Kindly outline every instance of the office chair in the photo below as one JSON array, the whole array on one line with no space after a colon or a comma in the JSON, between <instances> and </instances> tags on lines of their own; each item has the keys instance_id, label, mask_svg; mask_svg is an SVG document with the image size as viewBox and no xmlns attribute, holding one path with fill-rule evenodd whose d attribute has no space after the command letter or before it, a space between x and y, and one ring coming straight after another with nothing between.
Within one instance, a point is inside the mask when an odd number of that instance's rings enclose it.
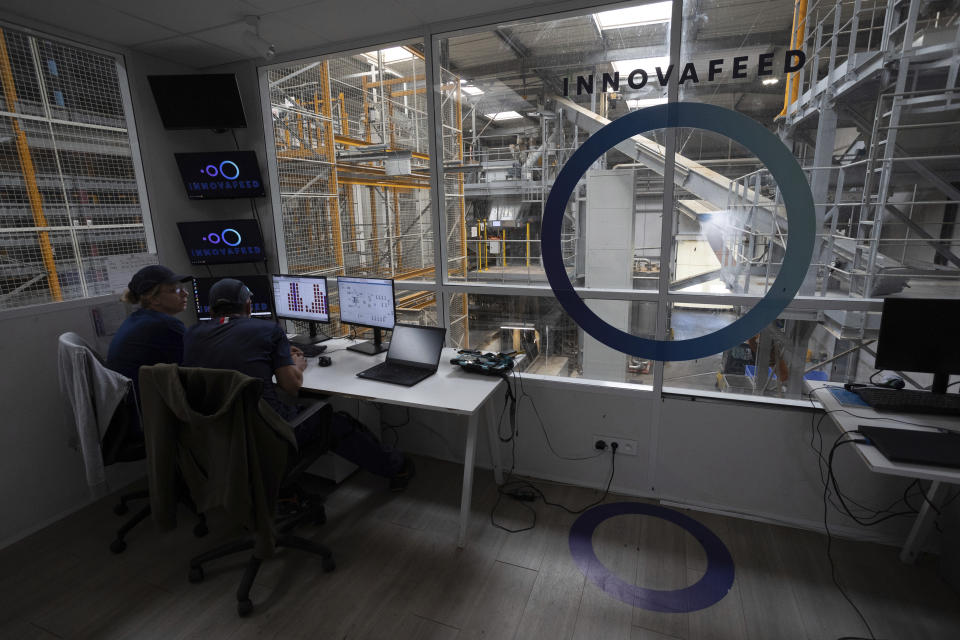
<instances>
[{"instance_id":1,"label":"office chair","mask_svg":"<svg viewBox=\"0 0 960 640\"><path fill-rule=\"evenodd\" d=\"M321 566L326 573L336 568L331 551L322 544L291 534L294 528L304 522L325 523L323 501L307 497L296 484L296 479L318 457L329 450L328 442L318 442L298 453L292 427L262 399L262 381L234 371L165 365L157 365L140 369L140 386L154 519L161 529L176 526L168 495L172 469L178 465L199 511L222 506L233 521L243 525L252 535L219 546L191 559L189 581L198 583L204 579L204 563L243 551L253 551L236 593L238 613L243 617L254 609L248 594L263 560L272 556L276 547L295 548L321 556ZM282 490L298 496L302 509L285 517L276 518L278 499ZM321 411L329 418L333 408L319 401L298 417L298 423Z\"/></svg>"},{"instance_id":2,"label":"office chair","mask_svg":"<svg viewBox=\"0 0 960 640\"><path fill-rule=\"evenodd\" d=\"M139 427L140 419L131 379L107 368L101 358L83 338L74 332L66 332L58 338L59 376L61 391L68 402L75 429L68 437L68 441L82 452L88 485L94 497L99 497L107 486L104 468L118 462L134 462L146 459L144 439ZM118 529L109 549L115 554L122 553L126 548L125 536L138 524L150 515L151 509L148 503ZM129 512L128 501L150 498L147 489L121 494L113 510L116 515L124 515ZM201 515L193 533L199 538L207 533L205 518Z\"/></svg>"}]
</instances>

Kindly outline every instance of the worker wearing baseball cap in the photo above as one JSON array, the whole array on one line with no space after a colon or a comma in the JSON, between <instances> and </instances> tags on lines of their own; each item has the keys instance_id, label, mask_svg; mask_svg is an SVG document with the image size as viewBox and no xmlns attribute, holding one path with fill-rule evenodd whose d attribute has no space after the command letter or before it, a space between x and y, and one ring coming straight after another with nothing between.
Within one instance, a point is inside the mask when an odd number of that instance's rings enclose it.
<instances>
[{"instance_id":1,"label":"worker wearing baseball cap","mask_svg":"<svg viewBox=\"0 0 960 640\"><path fill-rule=\"evenodd\" d=\"M121 298L124 302L140 305L139 309L127 317L113 338L108 351L107 367L131 378L139 396L138 375L141 366L163 363L181 363L183 355L183 337L185 330L184 322L173 316L185 310L188 297L188 289L184 284L192 279L192 275L178 274L163 265L149 265L139 270L131 279Z\"/></svg>"}]
</instances>

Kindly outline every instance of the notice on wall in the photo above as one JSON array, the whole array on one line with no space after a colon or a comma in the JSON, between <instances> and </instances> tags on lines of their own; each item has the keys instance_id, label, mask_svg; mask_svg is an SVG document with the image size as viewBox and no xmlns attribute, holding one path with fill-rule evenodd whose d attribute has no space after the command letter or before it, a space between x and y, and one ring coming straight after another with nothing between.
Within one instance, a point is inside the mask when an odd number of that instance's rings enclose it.
<instances>
[{"instance_id":1,"label":"notice on wall","mask_svg":"<svg viewBox=\"0 0 960 640\"><path fill-rule=\"evenodd\" d=\"M110 292L119 294L123 292L134 274L145 266L159 263L157 254L147 253L137 253L135 254L123 254L104 257L104 263L107 270Z\"/></svg>"}]
</instances>

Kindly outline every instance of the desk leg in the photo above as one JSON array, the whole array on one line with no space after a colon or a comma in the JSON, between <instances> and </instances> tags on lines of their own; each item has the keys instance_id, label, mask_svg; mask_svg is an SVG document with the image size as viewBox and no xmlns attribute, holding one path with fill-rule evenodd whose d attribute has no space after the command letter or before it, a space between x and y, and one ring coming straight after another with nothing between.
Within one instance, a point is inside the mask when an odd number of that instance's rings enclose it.
<instances>
[{"instance_id":1,"label":"desk leg","mask_svg":"<svg viewBox=\"0 0 960 640\"><path fill-rule=\"evenodd\" d=\"M479 412L475 412L469 416L464 464L464 471L462 488L460 522L458 548L464 548L466 543L466 536L471 508L473 476L478 432Z\"/></svg>"},{"instance_id":2,"label":"desk leg","mask_svg":"<svg viewBox=\"0 0 960 640\"><path fill-rule=\"evenodd\" d=\"M931 507L931 503L935 504L940 496L941 484L938 480L931 483L926 499L921 507L918 515L910 532L900 555L901 562L913 565L920 553L921 547L934 523L935 513Z\"/></svg>"},{"instance_id":3,"label":"desk leg","mask_svg":"<svg viewBox=\"0 0 960 640\"><path fill-rule=\"evenodd\" d=\"M502 485L504 481L500 453L500 446L499 437L497 431L497 413L488 401L485 411L487 418L487 433L488 433L491 462L493 469L495 481L497 485Z\"/></svg>"}]
</instances>

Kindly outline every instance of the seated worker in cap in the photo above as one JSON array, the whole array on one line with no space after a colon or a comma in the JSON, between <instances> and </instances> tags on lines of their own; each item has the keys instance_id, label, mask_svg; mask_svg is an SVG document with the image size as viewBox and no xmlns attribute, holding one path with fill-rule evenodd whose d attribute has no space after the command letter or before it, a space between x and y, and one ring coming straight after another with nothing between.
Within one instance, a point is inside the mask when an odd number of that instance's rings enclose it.
<instances>
[{"instance_id":1,"label":"seated worker in cap","mask_svg":"<svg viewBox=\"0 0 960 640\"><path fill-rule=\"evenodd\" d=\"M149 265L139 270L132 278L120 299L130 304L139 304L140 308L125 319L110 343L106 364L111 369L132 379L139 398L138 372L140 367L163 363L181 363L183 355L183 339L185 328L183 322L174 316L187 308L187 288L182 285L193 278L189 275L176 274L167 267L160 265Z\"/></svg>"},{"instance_id":2,"label":"seated worker in cap","mask_svg":"<svg viewBox=\"0 0 960 640\"><path fill-rule=\"evenodd\" d=\"M240 280L227 278L218 281L210 288L210 302L212 321L198 324L188 330L184 339L184 366L231 369L263 380L263 399L283 418L292 422L301 408L284 403L277 394L276 386L295 397L303 384L302 372L308 366L301 351L291 346L282 327L267 320L251 317L252 293ZM412 461L397 450L382 444L369 432L353 428L321 410L296 427L294 432L298 445L302 447L320 438L330 436L333 451L368 471L390 479L391 490L402 490L413 474Z\"/></svg>"}]
</instances>

